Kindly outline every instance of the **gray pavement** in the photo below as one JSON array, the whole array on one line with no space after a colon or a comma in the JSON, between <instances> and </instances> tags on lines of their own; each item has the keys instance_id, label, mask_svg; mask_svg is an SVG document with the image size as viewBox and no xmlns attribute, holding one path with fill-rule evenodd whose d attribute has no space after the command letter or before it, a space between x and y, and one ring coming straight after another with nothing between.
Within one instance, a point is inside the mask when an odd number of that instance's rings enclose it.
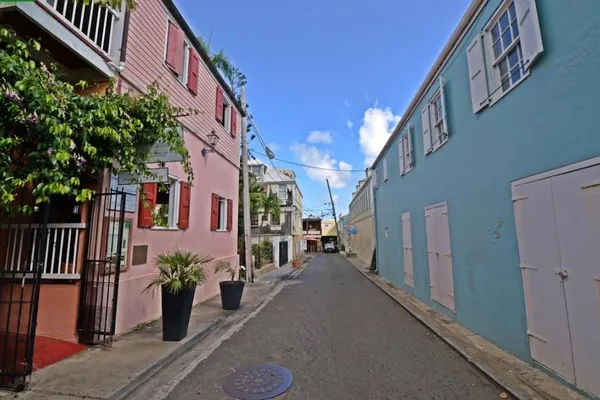
<instances>
[{"instance_id":1,"label":"gray pavement","mask_svg":"<svg viewBox=\"0 0 600 400\"><path fill-rule=\"evenodd\" d=\"M275 363L287 367L294 375L294 384L284 399L312 400L326 399L500 399L501 389L488 379L364 277L340 255L318 255L297 279L297 284L288 285L253 318L201 362L170 392L169 399L230 399L221 389L224 378L237 368L256 363Z\"/></svg>"}]
</instances>

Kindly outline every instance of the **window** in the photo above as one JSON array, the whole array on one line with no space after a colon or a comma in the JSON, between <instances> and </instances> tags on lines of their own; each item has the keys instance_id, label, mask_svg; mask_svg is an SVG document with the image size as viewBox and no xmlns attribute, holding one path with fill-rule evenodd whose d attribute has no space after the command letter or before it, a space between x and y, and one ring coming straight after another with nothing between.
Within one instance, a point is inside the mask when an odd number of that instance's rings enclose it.
<instances>
[{"instance_id":1,"label":"window","mask_svg":"<svg viewBox=\"0 0 600 400\"><path fill-rule=\"evenodd\" d=\"M229 131L230 126L231 106L223 96L223 102L222 113L221 124L225 129L228 133Z\"/></svg>"},{"instance_id":2,"label":"window","mask_svg":"<svg viewBox=\"0 0 600 400\"><path fill-rule=\"evenodd\" d=\"M519 35L519 28L514 4L512 1L507 9L501 13L500 17L492 25L490 30L493 53L493 68L497 76L502 91L507 91L520 80L523 74L523 59Z\"/></svg>"},{"instance_id":3,"label":"window","mask_svg":"<svg viewBox=\"0 0 600 400\"><path fill-rule=\"evenodd\" d=\"M439 88L432 97L429 102L422 111L422 119L424 154L427 155L435 151L448 141L448 131L444 93L444 86L442 76L439 79Z\"/></svg>"},{"instance_id":4,"label":"window","mask_svg":"<svg viewBox=\"0 0 600 400\"><path fill-rule=\"evenodd\" d=\"M181 64L182 62L182 73L177 77L182 84L187 85L189 76L190 60L190 46L188 42L184 40L183 47L183 54L181 55L182 59Z\"/></svg>"},{"instance_id":5,"label":"window","mask_svg":"<svg viewBox=\"0 0 600 400\"><path fill-rule=\"evenodd\" d=\"M117 221L111 220L108 225L107 230L108 235L107 246L107 259L111 261L111 269L116 268L116 260L118 253L118 244L119 224ZM120 270L126 269L128 265L128 254L130 234L132 225L131 220L125 220L123 223L123 230L121 246L120 265Z\"/></svg>"},{"instance_id":6,"label":"window","mask_svg":"<svg viewBox=\"0 0 600 400\"><path fill-rule=\"evenodd\" d=\"M221 231L226 230L227 224L227 201L224 197L219 197L218 223L218 225L217 230Z\"/></svg>"},{"instance_id":7,"label":"window","mask_svg":"<svg viewBox=\"0 0 600 400\"><path fill-rule=\"evenodd\" d=\"M536 0L507 0L501 6L488 23L481 34L476 36L467 49L467 55L473 112L477 113L483 108L496 102L528 76L533 64L543 51L543 46L536 4Z\"/></svg>"},{"instance_id":8,"label":"window","mask_svg":"<svg viewBox=\"0 0 600 400\"><path fill-rule=\"evenodd\" d=\"M278 190L278 198L281 200L279 201L285 202L287 199L287 194L286 185L279 185Z\"/></svg>"},{"instance_id":9,"label":"window","mask_svg":"<svg viewBox=\"0 0 600 400\"><path fill-rule=\"evenodd\" d=\"M250 222L251 222L251 226L258 226L259 224L259 216L257 215L251 215Z\"/></svg>"},{"instance_id":10,"label":"window","mask_svg":"<svg viewBox=\"0 0 600 400\"><path fill-rule=\"evenodd\" d=\"M156 195L155 212L157 219L157 227L170 228L176 229L179 217L180 186L179 181L171 180L171 184L167 185L166 190L162 190L159 188Z\"/></svg>"},{"instance_id":11,"label":"window","mask_svg":"<svg viewBox=\"0 0 600 400\"><path fill-rule=\"evenodd\" d=\"M383 180L386 181L387 181L388 177L387 164L387 158L384 158L383 163Z\"/></svg>"},{"instance_id":12,"label":"window","mask_svg":"<svg viewBox=\"0 0 600 400\"><path fill-rule=\"evenodd\" d=\"M404 175L412 169L413 163L412 140L410 127L408 127L406 131L401 138L399 144L398 142L399 150L400 174Z\"/></svg>"},{"instance_id":13,"label":"window","mask_svg":"<svg viewBox=\"0 0 600 400\"><path fill-rule=\"evenodd\" d=\"M212 193L211 198L211 206L210 231L231 232L233 228L233 201L217 194Z\"/></svg>"}]
</instances>

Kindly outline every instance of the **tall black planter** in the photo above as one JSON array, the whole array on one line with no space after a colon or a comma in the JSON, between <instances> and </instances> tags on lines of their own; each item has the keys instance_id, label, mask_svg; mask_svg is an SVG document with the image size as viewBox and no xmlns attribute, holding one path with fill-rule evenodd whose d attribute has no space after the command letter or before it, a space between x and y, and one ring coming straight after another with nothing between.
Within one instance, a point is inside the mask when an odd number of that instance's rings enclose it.
<instances>
[{"instance_id":1,"label":"tall black planter","mask_svg":"<svg viewBox=\"0 0 600 400\"><path fill-rule=\"evenodd\" d=\"M195 288L186 290L176 294L171 293L162 285L162 315L163 337L163 341L179 341L187 336L188 328L195 292Z\"/></svg>"},{"instance_id":2,"label":"tall black planter","mask_svg":"<svg viewBox=\"0 0 600 400\"><path fill-rule=\"evenodd\" d=\"M228 310L235 310L239 309L244 288L246 282L242 281L221 281L220 286L222 305L223 309Z\"/></svg>"}]
</instances>

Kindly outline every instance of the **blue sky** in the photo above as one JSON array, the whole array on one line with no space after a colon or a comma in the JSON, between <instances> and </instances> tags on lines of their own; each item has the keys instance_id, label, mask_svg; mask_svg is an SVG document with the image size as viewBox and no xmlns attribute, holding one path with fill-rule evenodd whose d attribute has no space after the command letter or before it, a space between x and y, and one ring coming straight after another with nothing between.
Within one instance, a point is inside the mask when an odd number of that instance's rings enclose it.
<instances>
[{"instance_id":1,"label":"blue sky","mask_svg":"<svg viewBox=\"0 0 600 400\"><path fill-rule=\"evenodd\" d=\"M211 48L216 51L223 49L237 67L248 76L247 97L251 112L261 132L276 154L277 158L325 167L363 170L380 150L467 8L471 0L308 0L293 2L277 0L225 1L175 0L192 29L211 41ZM275 161L276 168L295 168L304 198L305 209L323 209L328 196L324 178L330 178L338 213L346 213L356 183L365 173L327 172L294 167ZM250 147L263 152L255 138Z\"/></svg>"}]
</instances>

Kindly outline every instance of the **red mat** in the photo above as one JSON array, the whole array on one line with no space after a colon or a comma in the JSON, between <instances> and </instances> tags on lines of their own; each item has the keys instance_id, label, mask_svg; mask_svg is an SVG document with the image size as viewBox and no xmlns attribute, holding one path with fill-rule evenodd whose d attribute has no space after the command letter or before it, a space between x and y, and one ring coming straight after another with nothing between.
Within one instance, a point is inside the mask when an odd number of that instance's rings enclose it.
<instances>
[{"instance_id":1,"label":"red mat","mask_svg":"<svg viewBox=\"0 0 600 400\"><path fill-rule=\"evenodd\" d=\"M41 336L36 336L34 350L34 366L33 370L36 371L40 369L72 356L86 349L86 346L79 344Z\"/></svg>"}]
</instances>

